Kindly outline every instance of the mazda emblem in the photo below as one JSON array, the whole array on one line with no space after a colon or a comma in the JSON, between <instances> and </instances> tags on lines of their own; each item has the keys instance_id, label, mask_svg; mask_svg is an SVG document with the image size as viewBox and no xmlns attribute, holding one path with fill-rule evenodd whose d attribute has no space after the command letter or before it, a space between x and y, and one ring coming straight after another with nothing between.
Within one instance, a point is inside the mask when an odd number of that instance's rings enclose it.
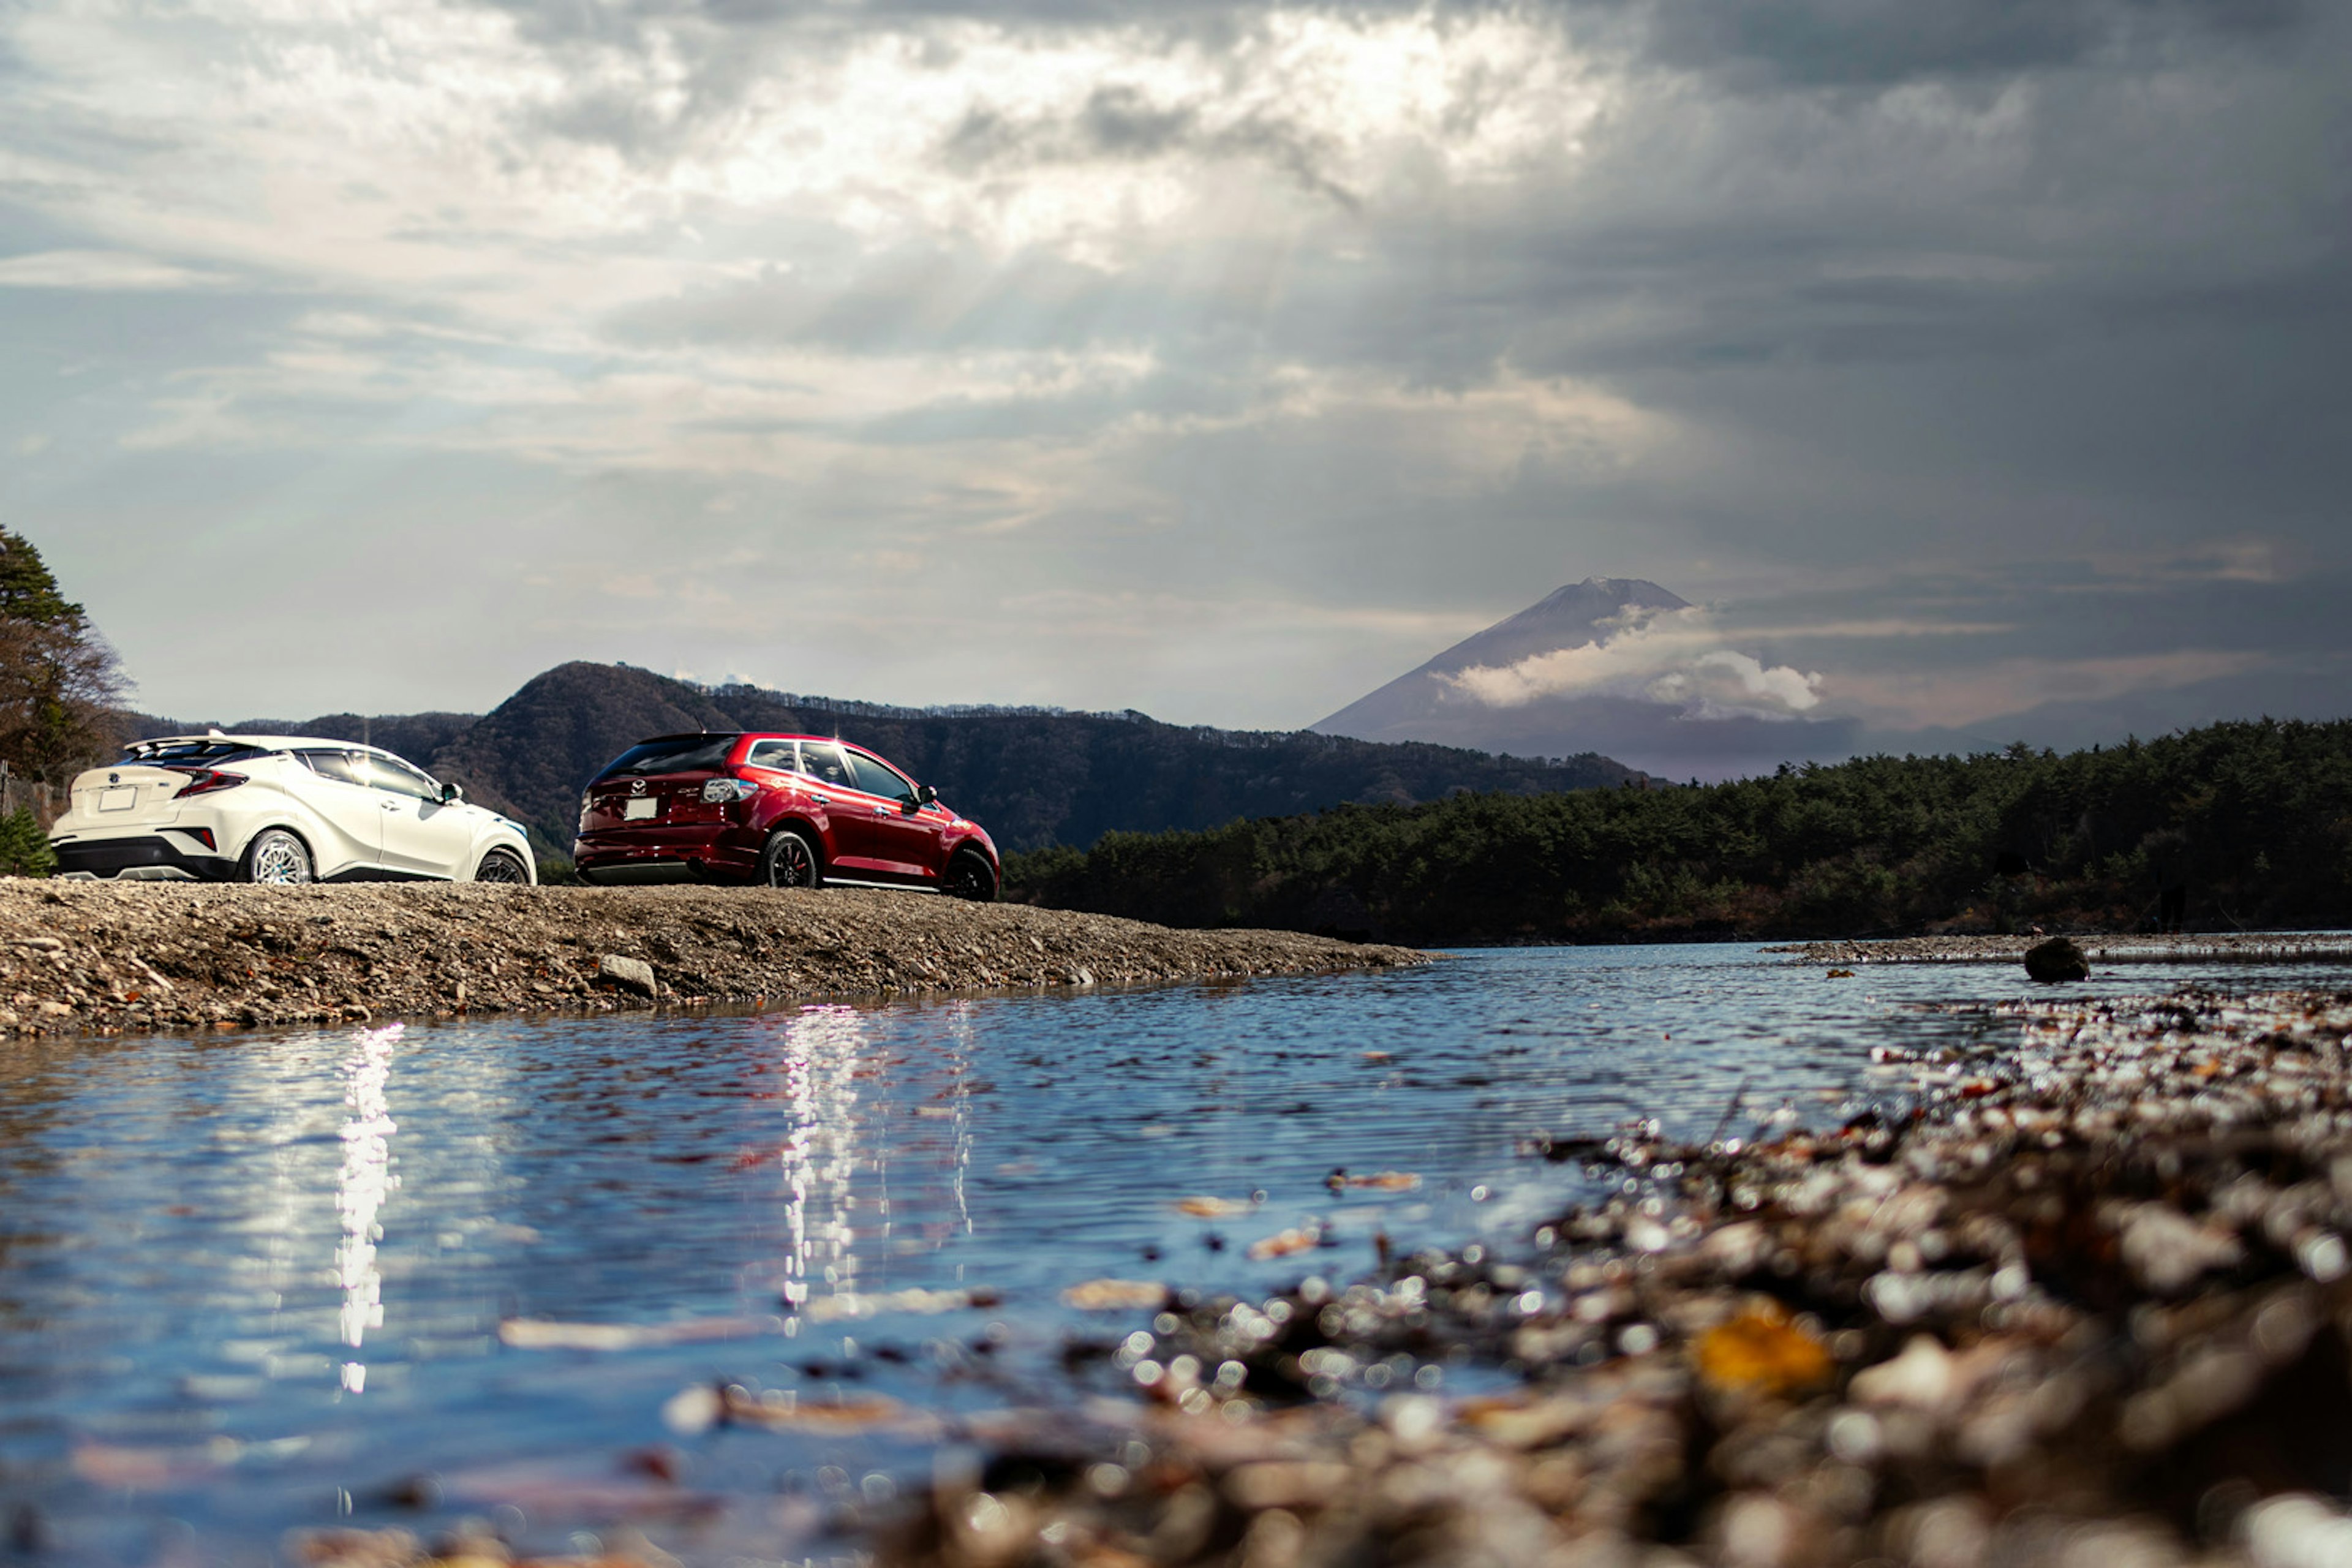
<instances>
[{"instance_id":1,"label":"mazda emblem","mask_svg":"<svg viewBox=\"0 0 2352 1568\"><path fill-rule=\"evenodd\" d=\"M645 794L646 789L646 782L642 777L633 781L631 786L632 795L641 795Z\"/></svg>"}]
</instances>

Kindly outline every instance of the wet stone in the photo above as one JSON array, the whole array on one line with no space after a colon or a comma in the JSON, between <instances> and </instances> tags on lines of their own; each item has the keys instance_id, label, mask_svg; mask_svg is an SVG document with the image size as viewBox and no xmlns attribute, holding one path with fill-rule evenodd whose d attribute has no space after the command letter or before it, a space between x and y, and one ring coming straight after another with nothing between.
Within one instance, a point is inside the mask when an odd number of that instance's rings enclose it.
<instances>
[{"instance_id":1,"label":"wet stone","mask_svg":"<svg viewBox=\"0 0 2352 1568\"><path fill-rule=\"evenodd\" d=\"M2048 940L2029 949L2024 955L2024 966L2030 978L2043 983L2067 983L2086 980L2091 973L2088 956L2080 946L2071 939L2061 937Z\"/></svg>"}]
</instances>

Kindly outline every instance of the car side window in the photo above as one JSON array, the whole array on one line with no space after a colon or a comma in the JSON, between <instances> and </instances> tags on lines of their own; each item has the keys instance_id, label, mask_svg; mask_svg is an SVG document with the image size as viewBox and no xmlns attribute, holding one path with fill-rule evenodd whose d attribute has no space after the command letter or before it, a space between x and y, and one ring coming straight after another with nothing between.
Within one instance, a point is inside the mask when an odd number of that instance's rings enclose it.
<instances>
[{"instance_id":1,"label":"car side window","mask_svg":"<svg viewBox=\"0 0 2352 1568\"><path fill-rule=\"evenodd\" d=\"M788 740L769 740L755 742L746 760L747 765L787 772L803 772L797 754L797 742Z\"/></svg>"},{"instance_id":2,"label":"car side window","mask_svg":"<svg viewBox=\"0 0 2352 1568\"><path fill-rule=\"evenodd\" d=\"M355 773L350 754L341 751L305 750L296 752L297 756L313 772L323 777L357 786L364 782Z\"/></svg>"},{"instance_id":3,"label":"car side window","mask_svg":"<svg viewBox=\"0 0 2352 1568\"><path fill-rule=\"evenodd\" d=\"M856 752L847 752L847 758L856 773L856 788L888 799L911 801L916 797L913 785L887 766L872 758Z\"/></svg>"},{"instance_id":4,"label":"car side window","mask_svg":"<svg viewBox=\"0 0 2352 1568\"><path fill-rule=\"evenodd\" d=\"M840 746L824 742L803 742L801 748L803 772L820 783L845 787L855 787Z\"/></svg>"},{"instance_id":5,"label":"car side window","mask_svg":"<svg viewBox=\"0 0 2352 1568\"><path fill-rule=\"evenodd\" d=\"M370 784L376 789L437 804L442 797L438 785L420 772L394 759L380 755L368 755L367 760Z\"/></svg>"}]
</instances>

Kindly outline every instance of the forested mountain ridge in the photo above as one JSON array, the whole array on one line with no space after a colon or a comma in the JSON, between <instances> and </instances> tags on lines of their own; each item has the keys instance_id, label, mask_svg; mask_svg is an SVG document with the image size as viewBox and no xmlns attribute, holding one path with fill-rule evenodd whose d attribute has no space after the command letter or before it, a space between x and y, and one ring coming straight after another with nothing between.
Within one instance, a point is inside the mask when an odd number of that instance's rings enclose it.
<instances>
[{"instance_id":1,"label":"forested mountain ridge","mask_svg":"<svg viewBox=\"0 0 2352 1568\"><path fill-rule=\"evenodd\" d=\"M1428 944L1722 936L1892 935L1935 930L2142 929L2158 918L2168 889L2192 929L2276 928L2352 924L2352 721L2227 723L2064 756L2022 747L1968 757L1871 757L1709 786L1605 790L1516 798L1487 794L1407 806L1355 806L1187 833L1108 835L1085 855L1061 848L1017 858L1007 868L1008 897L1184 926L1266 926Z\"/></svg>"},{"instance_id":2,"label":"forested mountain ridge","mask_svg":"<svg viewBox=\"0 0 2352 1568\"><path fill-rule=\"evenodd\" d=\"M1286 815L1353 801L1404 805L1462 792L1529 794L1618 784L1643 776L1601 755L1523 760L1428 744L1371 742L1303 732L1233 731L1169 725L1139 714L1072 713L1035 709L911 709L779 693L748 686L704 687L627 666L572 662L538 675L490 713L246 721L221 727L372 741L465 784L472 796L529 825L545 852L568 853L583 787L597 770L640 738L686 730L774 730L840 735L888 757L984 826L1005 851L1090 844L1107 832L1200 828L1242 817ZM141 734L205 727L140 718Z\"/></svg>"}]
</instances>

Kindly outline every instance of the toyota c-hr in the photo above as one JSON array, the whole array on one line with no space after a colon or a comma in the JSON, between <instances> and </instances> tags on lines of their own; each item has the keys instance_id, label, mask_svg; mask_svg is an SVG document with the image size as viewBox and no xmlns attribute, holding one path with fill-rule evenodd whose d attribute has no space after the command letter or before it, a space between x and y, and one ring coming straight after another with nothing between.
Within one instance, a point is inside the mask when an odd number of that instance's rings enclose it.
<instances>
[{"instance_id":1,"label":"toyota c-hr","mask_svg":"<svg viewBox=\"0 0 2352 1568\"><path fill-rule=\"evenodd\" d=\"M115 764L82 773L72 782L69 810L51 826L49 839L61 875L68 877L273 882L419 879L535 883L534 858L520 825L465 801L457 784L440 783L389 752L336 740L213 733L140 741Z\"/></svg>"},{"instance_id":2,"label":"toyota c-hr","mask_svg":"<svg viewBox=\"0 0 2352 1568\"><path fill-rule=\"evenodd\" d=\"M698 733L657 737L633 747L600 772L583 795L573 858L583 879L599 884L712 879L813 888L827 883L927 888L981 901L995 898L1002 868L987 833L940 803L935 793L861 747L816 736L764 733Z\"/></svg>"}]
</instances>

